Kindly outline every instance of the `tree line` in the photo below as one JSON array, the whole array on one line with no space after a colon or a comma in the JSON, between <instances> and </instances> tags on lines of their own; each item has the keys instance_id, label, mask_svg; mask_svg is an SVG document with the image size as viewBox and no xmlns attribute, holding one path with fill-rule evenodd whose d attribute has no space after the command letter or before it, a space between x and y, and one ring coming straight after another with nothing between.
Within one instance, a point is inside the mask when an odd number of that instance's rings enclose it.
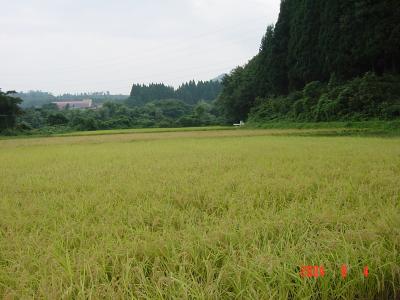
<instances>
[{"instance_id":1,"label":"tree line","mask_svg":"<svg viewBox=\"0 0 400 300\"><path fill-rule=\"evenodd\" d=\"M334 106L325 119L337 119L353 113L363 118L385 118L398 115L387 111L395 111L400 102L398 91L400 64L400 9L397 0L382 0L378 1L364 0L349 1L341 0L282 0L279 17L275 26L269 26L262 40L259 53L244 66L236 68L223 80L223 89L218 103L227 118L233 120L245 119L254 112L259 112L256 119L260 120L261 115L265 116L265 120L273 120L276 116L292 120L294 115L307 120L319 120L322 114L316 114L314 106L325 107ZM364 81L381 86L390 85L384 92L385 97L378 97L373 91L362 88ZM338 101L352 101L353 97L363 99L363 108L346 102L343 107L337 105ZM309 90L317 91L320 97L308 97ZM340 89L326 86L329 82L344 86ZM281 106L278 115L272 107ZM378 101L384 108L375 110ZM364 76L370 71L377 76L370 75Z\"/></svg>"},{"instance_id":2,"label":"tree line","mask_svg":"<svg viewBox=\"0 0 400 300\"><path fill-rule=\"evenodd\" d=\"M39 91L18 92L13 95L22 99L23 101L21 105L24 108L29 108L34 107L38 108L42 106L56 101L75 100L80 100L90 98L96 103L104 103L107 101L121 101L125 100L128 96L119 94L120 95L114 95L109 92L103 92L81 93L72 94L70 93L65 93L61 95L56 96L48 92L37 90Z\"/></svg>"},{"instance_id":3,"label":"tree line","mask_svg":"<svg viewBox=\"0 0 400 300\"><path fill-rule=\"evenodd\" d=\"M225 123L214 103L221 88L221 84L215 81L197 82L192 81L183 84L176 90L163 84L133 85L131 96L123 100L112 98L112 95L100 93L75 95L76 97L69 98L70 94L55 97L51 94L42 92L31 92L24 94L32 96L28 103L33 104L32 98L40 100L39 94L45 97L41 100L44 104L39 107L31 106L21 109L20 105L23 101L16 92L2 93L0 100L0 132L12 134L17 132L32 133L47 133L77 130L120 129L128 128L165 127L181 127L215 125ZM58 101L71 98L77 100L82 99L93 95L105 103L94 109L79 110L70 108L59 110L56 105L48 100Z\"/></svg>"},{"instance_id":4,"label":"tree line","mask_svg":"<svg viewBox=\"0 0 400 300\"><path fill-rule=\"evenodd\" d=\"M209 102L216 99L222 88L220 81L215 80L205 81L200 81L196 82L193 80L181 85L176 89L161 83L159 84L151 84L147 85L133 84L129 98L126 100L126 104L131 107L143 105L155 100L175 99L180 100L189 105L194 105L200 101L204 101Z\"/></svg>"},{"instance_id":5,"label":"tree line","mask_svg":"<svg viewBox=\"0 0 400 300\"><path fill-rule=\"evenodd\" d=\"M100 108L92 110L68 109L59 110L56 106L51 104L38 108L25 109L23 113L17 118L18 129L26 131L49 133L54 132L111 129L115 129L161 127L184 127L214 125L220 123L213 106L209 103L202 101L193 106L186 104L179 100L173 99L150 102L141 106L129 107L121 102L107 102Z\"/></svg>"}]
</instances>

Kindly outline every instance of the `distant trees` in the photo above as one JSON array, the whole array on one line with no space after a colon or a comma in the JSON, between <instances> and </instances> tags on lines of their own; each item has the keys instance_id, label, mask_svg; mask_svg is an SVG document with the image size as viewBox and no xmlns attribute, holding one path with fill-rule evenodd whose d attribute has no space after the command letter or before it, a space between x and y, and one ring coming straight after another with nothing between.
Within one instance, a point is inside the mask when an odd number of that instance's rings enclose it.
<instances>
[{"instance_id":1,"label":"distant trees","mask_svg":"<svg viewBox=\"0 0 400 300\"><path fill-rule=\"evenodd\" d=\"M24 108L31 107L39 107L43 105L48 104L54 101L56 101L56 97L50 93L46 92L38 91L29 91L25 93L22 92L14 94L23 100L23 103L20 105Z\"/></svg>"},{"instance_id":2,"label":"distant trees","mask_svg":"<svg viewBox=\"0 0 400 300\"><path fill-rule=\"evenodd\" d=\"M189 105L194 105L202 100L207 101L215 100L219 94L222 88L220 81L201 81L197 82L193 81L188 82L183 84L176 90L172 87L161 84L157 84L143 85L133 84L129 99L125 100L128 106L141 106L153 101L172 99L180 100Z\"/></svg>"},{"instance_id":3,"label":"distant trees","mask_svg":"<svg viewBox=\"0 0 400 300\"><path fill-rule=\"evenodd\" d=\"M29 99L29 105L25 105L24 114L18 115L21 110L17 109L13 114L7 113L7 117L12 114L13 119L5 118L0 115L0 124L9 126L17 124L22 131L55 132L75 130L119 129L128 128L161 127L178 127L212 125L223 124L225 120L219 117L220 113L213 103L221 89L221 83L217 81L196 82L191 81L182 85L177 89L161 84L139 85L133 85L130 97L124 101L113 101L105 102L102 107L95 109L82 110L76 109L58 109L57 105L48 101L55 101L65 99L81 98L94 96L99 97L114 97L108 93L96 93L75 95L67 94L55 97L51 94L38 91L18 94ZM7 100L20 104L23 100L14 97ZM35 103L42 103L41 107L35 107ZM2 92L5 96L10 97Z\"/></svg>"},{"instance_id":4,"label":"distant trees","mask_svg":"<svg viewBox=\"0 0 400 300\"><path fill-rule=\"evenodd\" d=\"M14 91L2 92L0 88L0 131L6 129L14 128L16 124L16 118L22 111L19 105L23 102L20 98L12 96L15 92Z\"/></svg>"},{"instance_id":5,"label":"distant trees","mask_svg":"<svg viewBox=\"0 0 400 300\"><path fill-rule=\"evenodd\" d=\"M183 101L188 104L195 104L202 100L206 101L210 101L215 100L221 91L222 87L220 81L202 81L196 82L192 80L188 82L181 85L175 92L175 98Z\"/></svg>"},{"instance_id":6,"label":"distant trees","mask_svg":"<svg viewBox=\"0 0 400 300\"><path fill-rule=\"evenodd\" d=\"M26 109L23 115L19 116L18 120L19 124L24 124L24 128L30 128L41 131L68 130L86 130L109 129L137 128L154 127L178 127L212 125L216 125L221 123L221 119L218 118L218 112L211 103L203 101L198 102L196 105L189 105L180 100L174 99L167 99L163 100L153 101L144 105L129 107L122 103L109 102L104 104L103 107L93 110L59 110L53 106L49 105L38 108L34 108Z\"/></svg>"},{"instance_id":7,"label":"distant trees","mask_svg":"<svg viewBox=\"0 0 400 300\"><path fill-rule=\"evenodd\" d=\"M51 102L69 100L80 100L89 98L93 100L96 104L103 103L110 101L123 101L129 97L126 95L112 95L108 92L79 93L75 94L70 94L68 93L57 96L47 92L39 91L30 91L26 92L20 92L15 94L15 96L20 98L24 101L21 106L24 108L38 107L42 107L44 105L50 104Z\"/></svg>"},{"instance_id":8,"label":"distant trees","mask_svg":"<svg viewBox=\"0 0 400 300\"><path fill-rule=\"evenodd\" d=\"M218 101L227 118L237 120L245 118L253 107L268 99L283 97L303 89L309 83L315 81L326 83L333 77L342 83L371 71L378 75L389 74L398 74L400 70L400 12L398 1L394 0L373 1L369 0L346 1L338 0L327 1L323 0L282 0L280 14L276 26L269 26L265 35L262 40L259 54L252 59L243 67L235 69L223 82L223 89ZM300 110L302 106L299 101L295 106Z\"/></svg>"},{"instance_id":9,"label":"distant trees","mask_svg":"<svg viewBox=\"0 0 400 300\"><path fill-rule=\"evenodd\" d=\"M174 88L163 84L155 84L145 85L133 84L131 91L130 96L126 101L126 104L130 106L140 106L152 101L159 100L170 99L174 98Z\"/></svg>"}]
</instances>

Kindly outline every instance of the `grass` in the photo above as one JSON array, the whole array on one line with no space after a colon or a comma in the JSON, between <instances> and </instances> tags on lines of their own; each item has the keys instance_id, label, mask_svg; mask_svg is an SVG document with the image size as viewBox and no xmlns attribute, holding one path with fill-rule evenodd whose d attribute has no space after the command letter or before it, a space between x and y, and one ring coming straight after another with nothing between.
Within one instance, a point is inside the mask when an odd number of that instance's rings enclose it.
<instances>
[{"instance_id":1,"label":"grass","mask_svg":"<svg viewBox=\"0 0 400 300\"><path fill-rule=\"evenodd\" d=\"M398 120L387 121L377 120L370 120L368 121L346 121L324 122L303 122L281 121L272 121L264 123L259 123L249 122L248 125L253 128L276 129L327 129L340 130L345 129L355 131L355 132L360 131L367 133L386 135L400 135L400 121Z\"/></svg>"},{"instance_id":2,"label":"grass","mask_svg":"<svg viewBox=\"0 0 400 300\"><path fill-rule=\"evenodd\" d=\"M0 298L90 299L133 298L226 299L239 298L310 299L396 299L400 292L400 138L292 136L300 130L245 130L149 132L108 135L80 136L0 140ZM327 273L323 278L299 278L299 267L304 265L323 265ZM346 280L340 277L341 264L348 264L350 272ZM362 271L367 264L370 270L369 278L363 278ZM322 131L299 131L307 133Z\"/></svg>"},{"instance_id":3,"label":"grass","mask_svg":"<svg viewBox=\"0 0 400 300\"><path fill-rule=\"evenodd\" d=\"M0 133L0 140L22 138L22 139L29 138L47 137L70 136L86 136L109 135L123 134L142 133L151 133L172 132L203 131L226 130L234 130L233 126L214 126L192 127L168 128L143 128L121 129L98 130L90 131L73 131L73 129L64 127L59 127L50 127L38 129L30 130L32 131L13 132L14 134L5 135Z\"/></svg>"},{"instance_id":4,"label":"grass","mask_svg":"<svg viewBox=\"0 0 400 300\"><path fill-rule=\"evenodd\" d=\"M208 126L203 127L193 127L171 128L148 128L126 129L100 130L94 131L89 131L73 132L56 135L59 136L86 136L99 135L118 134L141 133L150 133L173 132L184 132L203 131L226 130L233 130L232 126Z\"/></svg>"},{"instance_id":5,"label":"grass","mask_svg":"<svg viewBox=\"0 0 400 300\"><path fill-rule=\"evenodd\" d=\"M143 133L181 132L208 131L259 129L285 130L290 129L307 130L318 130L319 135L326 133L333 135L383 136L388 137L400 136L400 120L388 121L377 121L360 121L338 122L315 122L317 123L308 122L274 121L263 123L255 123L250 121L245 127L238 128L231 126L214 126L192 127L168 128L143 128L117 129L86 131L75 131L71 128L60 126L53 126L27 131L8 131L8 133L0 133L0 140L22 138L54 137L63 136L89 136ZM309 135L310 131L305 133Z\"/></svg>"}]
</instances>

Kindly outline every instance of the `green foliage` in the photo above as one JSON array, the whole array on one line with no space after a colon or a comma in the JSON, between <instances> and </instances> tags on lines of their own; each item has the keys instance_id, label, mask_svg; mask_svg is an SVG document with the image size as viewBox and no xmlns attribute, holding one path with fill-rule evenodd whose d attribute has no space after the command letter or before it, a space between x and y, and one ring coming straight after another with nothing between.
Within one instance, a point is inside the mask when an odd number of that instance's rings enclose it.
<instances>
[{"instance_id":1,"label":"green foliage","mask_svg":"<svg viewBox=\"0 0 400 300\"><path fill-rule=\"evenodd\" d=\"M198 103L198 102L202 100L207 101L211 101L216 99L220 92L222 87L220 81L200 81L196 83L195 81L191 81L183 84L175 91L175 99L179 99L188 104L194 105Z\"/></svg>"},{"instance_id":2,"label":"green foliage","mask_svg":"<svg viewBox=\"0 0 400 300\"><path fill-rule=\"evenodd\" d=\"M16 124L16 118L22 111L19 105L23 102L20 98L13 96L15 93L14 91L2 92L0 88L0 131L14 128Z\"/></svg>"},{"instance_id":3,"label":"green foliage","mask_svg":"<svg viewBox=\"0 0 400 300\"><path fill-rule=\"evenodd\" d=\"M170 99L174 97L174 88L163 84L151 84L147 86L143 85L133 84L130 95L130 97L126 100L126 104L130 106L140 106L150 102L156 100Z\"/></svg>"},{"instance_id":4,"label":"green foliage","mask_svg":"<svg viewBox=\"0 0 400 300\"><path fill-rule=\"evenodd\" d=\"M86 98L97 99L98 104L108 98L117 100L117 96L106 93L65 94L56 97L51 94L39 91L33 91L18 94L26 99L24 114L15 119L16 114L12 114L13 119L0 119L0 122L7 123L9 128L17 124L17 131L9 129L8 134L18 134L18 130L26 132L27 131L49 133L71 131L84 131L106 129L124 129L131 128L197 126L222 124L225 120L219 117L220 113L212 101L217 97L221 89L221 83L215 79L214 81L198 82L192 81L182 84L177 90L163 84L133 85L131 95L126 101L109 101L94 109L87 110L65 109L61 110L51 101L68 100L76 100ZM13 100L19 98L9 98Z\"/></svg>"},{"instance_id":5,"label":"green foliage","mask_svg":"<svg viewBox=\"0 0 400 300\"><path fill-rule=\"evenodd\" d=\"M139 85L135 83L132 87L130 97L126 100L126 104L131 107L136 106L141 106L154 101L170 99L178 99L189 105L196 105L200 100L211 101L216 99L222 89L220 81L198 81L200 82L191 81L183 84L176 90L172 87L161 84Z\"/></svg>"},{"instance_id":6,"label":"green foliage","mask_svg":"<svg viewBox=\"0 0 400 300\"><path fill-rule=\"evenodd\" d=\"M254 83L257 78L257 72L256 68L258 58L257 57L250 61L246 68L239 67L232 71L231 75L225 77L222 83L224 88L218 99L217 104L230 123L233 122L245 119L248 112L255 102L256 96L254 87Z\"/></svg>"},{"instance_id":7,"label":"green foliage","mask_svg":"<svg viewBox=\"0 0 400 300\"><path fill-rule=\"evenodd\" d=\"M48 114L47 121L49 124L50 125L64 125L68 123L68 118L65 116L66 115L60 112L56 112L58 113L54 113L49 115Z\"/></svg>"},{"instance_id":8,"label":"green foliage","mask_svg":"<svg viewBox=\"0 0 400 300\"><path fill-rule=\"evenodd\" d=\"M298 92L293 93L288 96L272 97L262 100L258 100L258 105L252 108L248 119L253 122L262 122L274 120L313 121L357 120L380 119L392 119L400 117L400 76L386 75L380 77L372 73L367 73L362 77L358 77L343 84L337 85L331 80L329 84L324 84L320 82L312 82L306 85L300 93Z\"/></svg>"},{"instance_id":9,"label":"green foliage","mask_svg":"<svg viewBox=\"0 0 400 300\"><path fill-rule=\"evenodd\" d=\"M109 102L105 103L102 107L95 110L58 110L56 106L50 104L46 105L41 108L34 108L26 109L23 114L18 119L21 128L31 128L39 131L43 129L46 133L51 126L56 130L64 131L69 130L88 131L88 130L111 129L141 128L152 127L179 127L211 125L221 124L221 120L216 117L218 113L215 109L213 104L203 101L198 102L196 105L189 105L180 100L174 99L167 99L165 100L153 101L141 106L129 107L121 103Z\"/></svg>"}]
</instances>

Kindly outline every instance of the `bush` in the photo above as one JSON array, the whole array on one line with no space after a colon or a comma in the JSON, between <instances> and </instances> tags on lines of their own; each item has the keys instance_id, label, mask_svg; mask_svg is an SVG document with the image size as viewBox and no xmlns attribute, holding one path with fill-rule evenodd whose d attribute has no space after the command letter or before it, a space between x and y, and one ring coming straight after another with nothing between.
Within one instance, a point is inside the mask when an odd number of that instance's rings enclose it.
<instances>
[{"instance_id":1,"label":"bush","mask_svg":"<svg viewBox=\"0 0 400 300\"><path fill-rule=\"evenodd\" d=\"M357 78L342 84L334 84L330 83L326 85L319 82L312 82L306 85L301 92L297 92L285 97L276 97L257 101L259 104L250 111L249 118L250 122L267 122L273 120L292 120L306 122L336 121L343 120L361 121L373 119L383 119L390 120L400 117L400 76L386 75L380 77L372 73L366 73L363 77Z\"/></svg>"},{"instance_id":2,"label":"bush","mask_svg":"<svg viewBox=\"0 0 400 300\"><path fill-rule=\"evenodd\" d=\"M64 125L68 123L69 121L68 119L63 113L59 112L57 113L53 113L49 115L47 119L47 123L50 125Z\"/></svg>"}]
</instances>

